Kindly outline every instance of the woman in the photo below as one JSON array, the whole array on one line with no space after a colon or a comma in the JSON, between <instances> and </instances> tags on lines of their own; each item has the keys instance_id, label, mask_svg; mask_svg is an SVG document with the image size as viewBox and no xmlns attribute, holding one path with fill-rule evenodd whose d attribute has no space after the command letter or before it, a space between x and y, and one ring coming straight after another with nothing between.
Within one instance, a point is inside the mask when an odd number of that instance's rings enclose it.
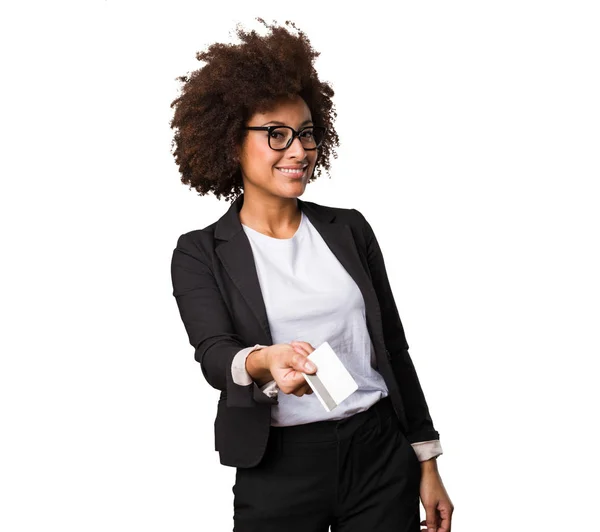
<instances>
[{"instance_id":1,"label":"woman","mask_svg":"<svg viewBox=\"0 0 600 532\"><path fill-rule=\"evenodd\" d=\"M358 210L330 207L300 200L307 184L327 169L339 140L334 127L333 89L319 79L312 62L318 56L303 33L290 21L284 26L266 25L270 32L264 36L238 28L239 45L214 44L196 57L206 65L183 78L182 94L173 102L174 154L184 183L204 194L236 198L226 213L210 226L181 235L172 256L173 292L196 358L208 383L221 392L215 423L215 443L222 464L237 467L234 489L234 531L263 531L380 531L419 531L419 494L427 515L421 524L432 530L449 532L453 508L437 470L436 458L442 451L412 361L387 277L381 250L369 224ZM332 410L324 408L302 375L317 372L307 357L326 340L360 387Z\"/></svg>"}]
</instances>

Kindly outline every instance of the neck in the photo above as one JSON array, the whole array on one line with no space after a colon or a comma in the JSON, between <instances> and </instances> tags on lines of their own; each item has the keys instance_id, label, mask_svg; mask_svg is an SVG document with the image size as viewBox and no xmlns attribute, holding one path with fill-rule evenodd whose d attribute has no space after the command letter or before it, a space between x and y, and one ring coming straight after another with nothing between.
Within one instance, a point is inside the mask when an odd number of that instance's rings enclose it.
<instances>
[{"instance_id":1,"label":"neck","mask_svg":"<svg viewBox=\"0 0 600 532\"><path fill-rule=\"evenodd\" d=\"M244 191L244 198L242 208L240 209L239 216L241 223L262 232L274 234L279 234L294 230L298 227L301 217L301 212L298 203L297 198L286 198L278 196L260 196Z\"/></svg>"}]
</instances>

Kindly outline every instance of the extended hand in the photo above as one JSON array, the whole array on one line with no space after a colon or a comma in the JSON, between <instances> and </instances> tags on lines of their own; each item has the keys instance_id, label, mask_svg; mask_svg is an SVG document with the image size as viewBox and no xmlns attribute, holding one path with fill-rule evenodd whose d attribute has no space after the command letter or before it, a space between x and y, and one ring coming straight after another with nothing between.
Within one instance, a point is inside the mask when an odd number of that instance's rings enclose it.
<instances>
[{"instance_id":1,"label":"extended hand","mask_svg":"<svg viewBox=\"0 0 600 532\"><path fill-rule=\"evenodd\" d=\"M268 363L270 372L282 393L291 394L298 396L314 393L301 373L314 374L317 370L316 366L306 358L314 349L308 342L292 342L288 344L277 344L269 347L268 358Z\"/></svg>"}]
</instances>

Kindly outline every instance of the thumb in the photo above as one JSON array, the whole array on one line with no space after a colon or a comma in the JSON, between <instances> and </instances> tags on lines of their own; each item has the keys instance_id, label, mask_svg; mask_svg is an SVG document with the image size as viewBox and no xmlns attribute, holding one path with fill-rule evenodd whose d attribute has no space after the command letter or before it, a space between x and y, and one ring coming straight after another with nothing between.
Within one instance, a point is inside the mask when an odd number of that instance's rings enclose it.
<instances>
[{"instance_id":1,"label":"thumb","mask_svg":"<svg viewBox=\"0 0 600 532\"><path fill-rule=\"evenodd\" d=\"M317 369L315 364L309 360L307 356L298 356L297 362L294 365L297 370L307 373L313 373Z\"/></svg>"}]
</instances>

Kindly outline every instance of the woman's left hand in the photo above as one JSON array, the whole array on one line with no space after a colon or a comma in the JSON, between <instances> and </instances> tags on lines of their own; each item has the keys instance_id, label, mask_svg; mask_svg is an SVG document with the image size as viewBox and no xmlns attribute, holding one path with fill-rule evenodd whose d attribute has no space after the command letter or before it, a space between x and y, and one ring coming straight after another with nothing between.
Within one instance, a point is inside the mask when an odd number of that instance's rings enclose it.
<instances>
[{"instance_id":1,"label":"woman's left hand","mask_svg":"<svg viewBox=\"0 0 600 532\"><path fill-rule=\"evenodd\" d=\"M422 473L420 487L420 495L422 503L426 513L426 519L420 522L421 526L426 526L420 530L423 532L451 532L451 521L454 508L437 469L437 464L435 458L422 463Z\"/></svg>"}]
</instances>

